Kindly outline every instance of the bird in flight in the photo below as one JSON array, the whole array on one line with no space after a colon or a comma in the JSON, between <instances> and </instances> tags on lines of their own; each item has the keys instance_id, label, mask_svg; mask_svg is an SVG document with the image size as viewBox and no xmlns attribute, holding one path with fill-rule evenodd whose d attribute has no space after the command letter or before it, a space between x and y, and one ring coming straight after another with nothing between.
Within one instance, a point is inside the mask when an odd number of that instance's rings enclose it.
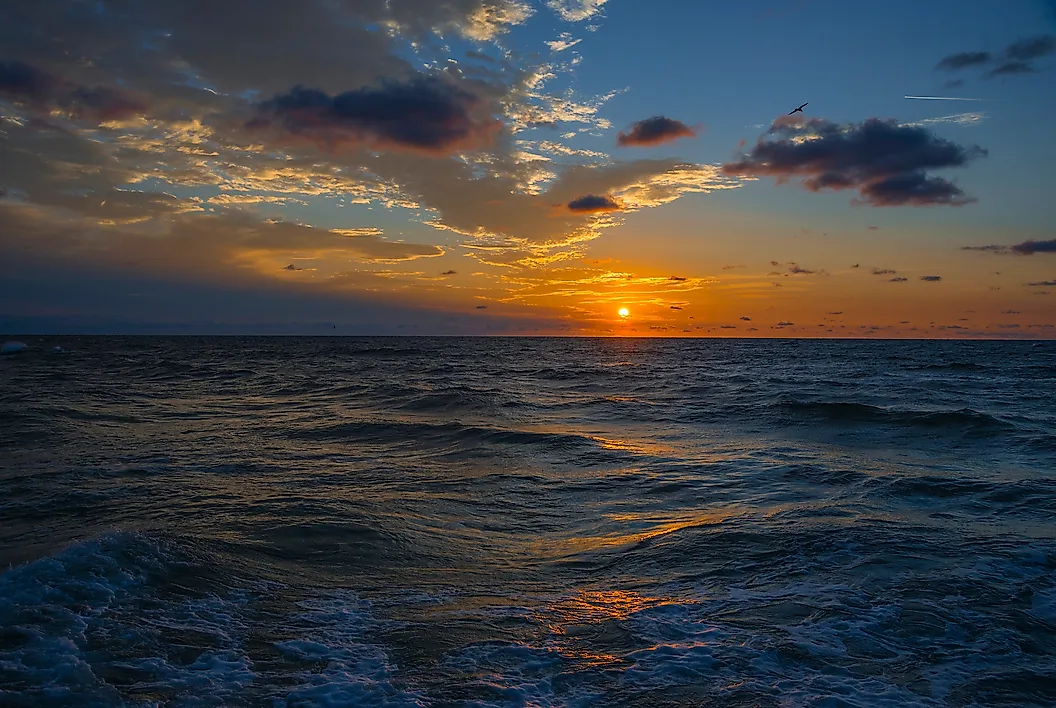
<instances>
[{"instance_id":1,"label":"bird in flight","mask_svg":"<svg viewBox=\"0 0 1056 708\"><path fill-rule=\"evenodd\" d=\"M788 115L792 115L798 112L802 113L804 107L809 103L805 103L800 106L794 110L790 111Z\"/></svg>"}]
</instances>

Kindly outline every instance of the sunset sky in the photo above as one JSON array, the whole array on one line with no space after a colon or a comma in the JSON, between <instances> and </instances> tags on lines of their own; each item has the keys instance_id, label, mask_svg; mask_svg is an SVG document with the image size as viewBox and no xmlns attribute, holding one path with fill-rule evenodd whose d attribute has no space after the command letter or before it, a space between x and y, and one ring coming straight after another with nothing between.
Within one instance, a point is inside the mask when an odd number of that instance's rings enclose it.
<instances>
[{"instance_id":1,"label":"sunset sky","mask_svg":"<svg viewBox=\"0 0 1056 708\"><path fill-rule=\"evenodd\" d=\"M862 4L827 0L304 0L0 0L0 333L576 334L693 336L1056 337L1056 2L1047 0L899 0Z\"/></svg>"}]
</instances>

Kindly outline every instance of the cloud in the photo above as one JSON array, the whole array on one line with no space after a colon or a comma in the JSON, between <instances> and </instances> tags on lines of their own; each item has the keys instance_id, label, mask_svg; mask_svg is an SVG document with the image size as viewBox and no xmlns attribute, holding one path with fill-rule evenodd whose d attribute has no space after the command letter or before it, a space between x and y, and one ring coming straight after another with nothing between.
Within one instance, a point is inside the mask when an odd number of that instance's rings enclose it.
<instances>
[{"instance_id":1,"label":"cloud","mask_svg":"<svg viewBox=\"0 0 1056 708\"><path fill-rule=\"evenodd\" d=\"M687 278L682 276L669 276L668 280L676 282L684 282L688 279Z\"/></svg>"},{"instance_id":2,"label":"cloud","mask_svg":"<svg viewBox=\"0 0 1056 708\"><path fill-rule=\"evenodd\" d=\"M897 271L892 269L883 269L873 268L871 272L874 275L893 275L897 273Z\"/></svg>"},{"instance_id":3,"label":"cloud","mask_svg":"<svg viewBox=\"0 0 1056 708\"><path fill-rule=\"evenodd\" d=\"M939 282L942 280L942 276L933 275L925 275L920 277L920 281L933 282Z\"/></svg>"},{"instance_id":4,"label":"cloud","mask_svg":"<svg viewBox=\"0 0 1056 708\"><path fill-rule=\"evenodd\" d=\"M742 268L746 267L742 264L737 264L739 265L726 265L722 266L721 270L728 270Z\"/></svg>"},{"instance_id":5,"label":"cloud","mask_svg":"<svg viewBox=\"0 0 1056 708\"><path fill-rule=\"evenodd\" d=\"M486 305L478 305L477 304L476 309L480 310L487 309L488 306Z\"/></svg>"},{"instance_id":6,"label":"cloud","mask_svg":"<svg viewBox=\"0 0 1056 708\"><path fill-rule=\"evenodd\" d=\"M962 205L975 201L950 181L928 175L929 170L963 166L988 153L978 146L964 147L936 136L923 127L901 125L893 120L869 119L859 124L838 124L822 119L784 116L775 121L767 136L761 137L751 151L739 160L722 166L724 174L755 177L771 176L782 182L793 177L803 177L802 186L811 191L857 189L864 202L874 206L927 205Z\"/></svg>"},{"instance_id":7,"label":"cloud","mask_svg":"<svg viewBox=\"0 0 1056 708\"><path fill-rule=\"evenodd\" d=\"M781 321L776 324L777 327L782 327L793 326L794 324L793 322L789 321Z\"/></svg>"},{"instance_id":8,"label":"cloud","mask_svg":"<svg viewBox=\"0 0 1056 708\"><path fill-rule=\"evenodd\" d=\"M1056 37L1049 35L1044 35L1018 41L1008 46L1005 51L1005 56L1013 60L1030 61L1056 52Z\"/></svg>"},{"instance_id":9,"label":"cloud","mask_svg":"<svg viewBox=\"0 0 1056 708\"><path fill-rule=\"evenodd\" d=\"M453 83L434 76L425 76L401 83L389 80L380 86L359 89L332 96L322 91L299 86L258 106L257 116L246 125L254 131L272 130L279 138L308 140L331 153L345 148L392 149L441 154L487 146L493 142L502 124L491 115L480 98Z\"/></svg>"},{"instance_id":10,"label":"cloud","mask_svg":"<svg viewBox=\"0 0 1056 708\"><path fill-rule=\"evenodd\" d=\"M283 270L290 271L300 271L304 269L299 267L298 267L293 264L289 264L283 268Z\"/></svg>"},{"instance_id":11,"label":"cloud","mask_svg":"<svg viewBox=\"0 0 1056 708\"><path fill-rule=\"evenodd\" d=\"M593 214L618 211L622 210L622 206L610 197L591 194L571 200L567 205L568 210L577 213Z\"/></svg>"},{"instance_id":12,"label":"cloud","mask_svg":"<svg viewBox=\"0 0 1056 708\"><path fill-rule=\"evenodd\" d=\"M565 32L560 35L559 39L545 42L546 45L554 52L560 52L568 49L580 43L583 39L573 39L571 33Z\"/></svg>"},{"instance_id":13,"label":"cloud","mask_svg":"<svg viewBox=\"0 0 1056 708\"><path fill-rule=\"evenodd\" d=\"M1035 287L1056 287L1056 280L1049 280L1047 281L1040 281L1027 283L1028 286Z\"/></svg>"},{"instance_id":14,"label":"cloud","mask_svg":"<svg viewBox=\"0 0 1056 708\"><path fill-rule=\"evenodd\" d=\"M446 276L453 275L457 273L457 271L453 270L448 270L443 272L439 275L444 276Z\"/></svg>"},{"instance_id":15,"label":"cloud","mask_svg":"<svg viewBox=\"0 0 1056 708\"><path fill-rule=\"evenodd\" d=\"M988 76L1013 75L1034 73L1036 69L1033 65L1028 62L1016 60L1005 62L989 72Z\"/></svg>"},{"instance_id":16,"label":"cloud","mask_svg":"<svg viewBox=\"0 0 1056 708\"><path fill-rule=\"evenodd\" d=\"M80 85L53 75L20 61L0 61L0 98L21 102L42 111L59 110L69 114L71 118L105 122L120 120L144 114L147 107L141 99L124 90L102 86L92 88Z\"/></svg>"},{"instance_id":17,"label":"cloud","mask_svg":"<svg viewBox=\"0 0 1056 708\"><path fill-rule=\"evenodd\" d=\"M675 305L671 305L670 308L672 310L681 310L684 308L681 306Z\"/></svg>"},{"instance_id":18,"label":"cloud","mask_svg":"<svg viewBox=\"0 0 1056 708\"><path fill-rule=\"evenodd\" d=\"M548 0L547 4L549 8L558 14L564 21L577 22L589 19L601 12L607 0Z\"/></svg>"},{"instance_id":19,"label":"cloud","mask_svg":"<svg viewBox=\"0 0 1056 708\"><path fill-rule=\"evenodd\" d=\"M1031 63L1035 60L1056 52L1056 38L1048 34L1019 40L1007 46L1001 54L1000 59L985 51L962 52L945 57L936 66L936 70L955 71L988 65L994 62L1000 62L997 66L987 73L987 77L1034 73L1038 69Z\"/></svg>"},{"instance_id":20,"label":"cloud","mask_svg":"<svg viewBox=\"0 0 1056 708\"><path fill-rule=\"evenodd\" d=\"M1033 255L1039 253L1056 253L1056 239L1039 241L1035 240L1029 240L1008 246L995 244L980 246L964 246L961 250L971 251L988 252L998 254L1006 254Z\"/></svg>"},{"instance_id":21,"label":"cloud","mask_svg":"<svg viewBox=\"0 0 1056 708\"><path fill-rule=\"evenodd\" d=\"M746 322L751 321L751 318L746 316L743 316L739 318L739 319Z\"/></svg>"},{"instance_id":22,"label":"cloud","mask_svg":"<svg viewBox=\"0 0 1056 708\"><path fill-rule=\"evenodd\" d=\"M619 133L617 137L617 144L624 147L635 146L651 146L673 141L683 137L694 137L698 134L695 129L677 120L661 116L655 116L634 123L628 131Z\"/></svg>"},{"instance_id":23,"label":"cloud","mask_svg":"<svg viewBox=\"0 0 1056 708\"><path fill-rule=\"evenodd\" d=\"M907 282L909 278L903 277L896 277L890 279L889 282L897 283L898 282Z\"/></svg>"},{"instance_id":24,"label":"cloud","mask_svg":"<svg viewBox=\"0 0 1056 708\"><path fill-rule=\"evenodd\" d=\"M932 118L923 119L919 121L905 124L912 126L920 125L951 124L966 126L971 126L978 125L986 120L987 114L983 112L966 112L964 113L956 114Z\"/></svg>"},{"instance_id":25,"label":"cloud","mask_svg":"<svg viewBox=\"0 0 1056 708\"><path fill-rule=\"evenodd\" d=\"M948 71L953 71L989 63L992 59L991 53L983 51L975 52L963 52L947 56L940 61L936 67L936 69Z\"/></svg>"}]
</instances>

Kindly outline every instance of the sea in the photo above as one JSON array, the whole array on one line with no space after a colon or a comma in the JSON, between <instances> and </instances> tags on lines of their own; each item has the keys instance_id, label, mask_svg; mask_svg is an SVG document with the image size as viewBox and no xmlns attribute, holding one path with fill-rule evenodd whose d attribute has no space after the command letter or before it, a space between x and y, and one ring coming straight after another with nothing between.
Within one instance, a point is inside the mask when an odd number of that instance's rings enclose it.
<instances>
[{"instance_id":1,"label":"sea","mask_svg":"<svg viewBox=\"0 0 1056 708\"><path fill-rule=\"evenodd\" d=\"M26 351L0 357L0 704L6 708L107 707L717 707L1054 706L1056 696L1056 342L525 338L180 337L29 337Z\"/></svg>"}]
</instances>

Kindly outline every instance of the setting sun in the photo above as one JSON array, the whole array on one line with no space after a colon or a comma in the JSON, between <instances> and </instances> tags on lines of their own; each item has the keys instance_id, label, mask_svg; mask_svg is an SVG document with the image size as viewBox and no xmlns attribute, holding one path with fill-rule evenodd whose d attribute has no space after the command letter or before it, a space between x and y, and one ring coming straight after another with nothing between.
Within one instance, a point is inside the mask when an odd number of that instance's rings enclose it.
<instances>
[{"instance_id":1,"label":"setting sun","mask_svg":"<svg viewBox=\"0 0 1056 708\"><path fill-rule=\"evenodd\" d=\"M630 313L628 308L624 307L618 310L618 313L621 318L626 318L628 317Z\"/></svg>"}]
</instances>

